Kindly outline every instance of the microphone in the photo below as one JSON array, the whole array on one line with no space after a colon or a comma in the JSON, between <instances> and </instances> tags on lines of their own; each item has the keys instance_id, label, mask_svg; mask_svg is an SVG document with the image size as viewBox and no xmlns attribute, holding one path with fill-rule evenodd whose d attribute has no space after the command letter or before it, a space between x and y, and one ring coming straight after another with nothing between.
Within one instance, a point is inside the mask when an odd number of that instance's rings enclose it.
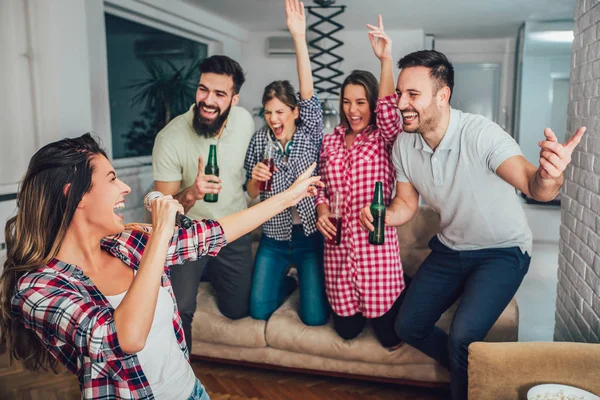
<instances>
[{"instance_id":1,"label":"microphone","mask_svg":"<svg viewBox=\"0 0 600 400\"><path fill-rule=\"evenodd\" d=\"M160 198L165 196L161 192L155 191L151 191L145 196L144 201L144 206L148 211L152 211L151 203L156 199ZM175 220L176 220L176 225L185 229L192 227L193 222L190 218L183 214L177 212Z\"/></svg>"}]
</instances>

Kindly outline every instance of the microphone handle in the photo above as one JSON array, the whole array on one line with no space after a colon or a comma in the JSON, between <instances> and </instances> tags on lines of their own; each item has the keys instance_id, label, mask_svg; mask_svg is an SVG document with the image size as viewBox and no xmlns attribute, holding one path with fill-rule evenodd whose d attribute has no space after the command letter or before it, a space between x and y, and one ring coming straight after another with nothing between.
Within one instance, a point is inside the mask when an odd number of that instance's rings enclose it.
<instances>
[{"instance_id":1,"label":"microphone handle","mask_svg":"<svg viewBox=\"0 0 600 400\"><path fill-rule=\"evenodd\" d=\"M176 214L176 225L180 227L185 229L189 229L192 226L193 222L190 218L185 215L178 212Z\"/></svg>"}]
</instances>

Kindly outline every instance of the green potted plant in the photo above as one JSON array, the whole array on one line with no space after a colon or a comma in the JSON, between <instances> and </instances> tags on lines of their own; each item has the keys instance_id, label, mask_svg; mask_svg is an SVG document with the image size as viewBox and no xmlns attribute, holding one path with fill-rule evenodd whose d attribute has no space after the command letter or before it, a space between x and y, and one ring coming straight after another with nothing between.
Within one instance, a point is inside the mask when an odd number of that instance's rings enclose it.
<instances>
[{"instance_id":1,"label":"green potted plant","mask_svg":"<svg viewBox=\"0 0 600 400\"><path fill-rule=\"evenodd\" d=\"M129 156L150 155L156 134L174 117L187 111L191 103L193 103L197 84L198 65L201 60L191 63L186 66L178 67L172 62L168 60L146 59L144 64L149 76L138 80L125 88L134 90L135 93L131 101L132 106L143 105L144 110L141 114L141 119L133 121L128 132L124 134Z\"/></svg>"}]
</instances>

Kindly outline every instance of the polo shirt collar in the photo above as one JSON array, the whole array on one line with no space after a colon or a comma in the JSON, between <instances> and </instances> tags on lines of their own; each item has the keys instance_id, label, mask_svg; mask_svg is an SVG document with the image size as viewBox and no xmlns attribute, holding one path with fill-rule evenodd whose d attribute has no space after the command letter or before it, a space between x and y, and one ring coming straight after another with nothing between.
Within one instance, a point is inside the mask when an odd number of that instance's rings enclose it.
<instances>
[{"instance_id":1,"label":"polo shirt collar","mask_svg":"<svg viewBox=\"0 0 600 400\"><path fill-rule=\"evenodd\" d=\"M451 108L450 113L449 125L445 134L437 148L437 149L442 150L452 150L459 137L459 133L458 132L460 115L458 110ZM433 153L433 151L426 142L421 134L418 134L417 140L415 142L415 149L422 150L429 153Z\"/></svg>"}]
</instances>

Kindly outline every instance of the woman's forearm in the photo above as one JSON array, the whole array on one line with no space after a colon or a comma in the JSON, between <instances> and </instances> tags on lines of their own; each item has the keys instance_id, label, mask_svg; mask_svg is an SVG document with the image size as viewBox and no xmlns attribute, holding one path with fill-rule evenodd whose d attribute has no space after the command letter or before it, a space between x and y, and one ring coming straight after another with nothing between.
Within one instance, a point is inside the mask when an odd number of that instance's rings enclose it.
<instances>
[{"instance_id":1,"label":"woman's forearm","mask_svg":"<svg viewBox=\"0 0 600 400\"><path fill-rule=\"evenodd\" d=\"M265 222L293 205L292 196L287 192L283 192L272 197L248 209L222 218L218 220L224 231L228 242L233 241L261 225Z\"/></svg>"},{"instance_id":2,"label":"woman's forearm","mask_svg":"<svg viewBox=\"0 0 600 400\"><path fill-rule=\"evenodd\" d=\"M163 230L155 231L151 233L147 243L137 272L127 293L114 313L114 319L120 345L123 351L130 354L135 353L143 349L153 321L161 280L170 239L174 233Z\"/></svg>"},{"instance_id":3,"label":"woman's forearm","mask_svg":"<svg viewBox=\"0 0 600 400\"><path fill-rule=\"evenodd\" d=\"M260 191L260 182L256 180L252 179L251 179L247 181L246 185L246 189L248 194L251 199L254 199L259 195Z\"/></svg>"}]
</instances>

